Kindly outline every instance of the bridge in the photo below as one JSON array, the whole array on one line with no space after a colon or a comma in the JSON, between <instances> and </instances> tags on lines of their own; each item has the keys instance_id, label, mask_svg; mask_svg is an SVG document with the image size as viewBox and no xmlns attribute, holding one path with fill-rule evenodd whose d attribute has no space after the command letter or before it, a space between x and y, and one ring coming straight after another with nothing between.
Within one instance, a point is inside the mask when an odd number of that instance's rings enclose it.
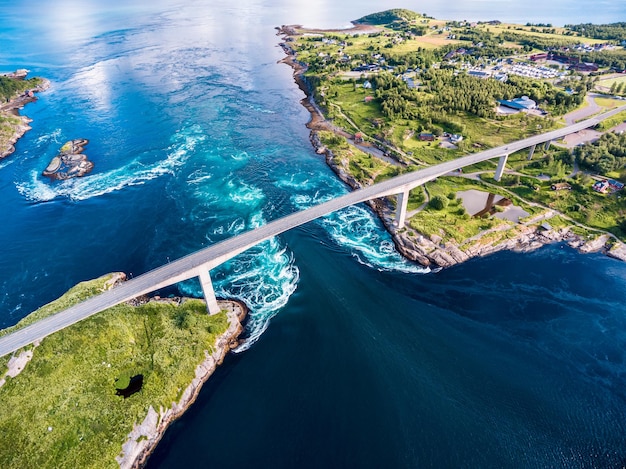
<instances>
[{"instance_id":1,"label":"bridge","mask_svg":"<svg viewBox=\"0 0 626 469\"><path fill-rule=\"evenodd\" d=\"M596 125L602 121L626 110L626 105L613 110L569 126L517 141L506 145L472 154L450 161L398 176L390 179L349 193L305 210L288 215L255 229L225 240L157 268L125 282L110 290L0 338L0 357L8 354L108 308L140 296L195 277L199 278L209 313L215 315L219 310L209 271L252 247L284 232L349 206L387 196L397 196L397 205L395 219L396 226L404 226L410 190L451 172L481 162L498 158L498 163L494 177L500 181L508 156L512 153L529 148L529 159L538 145L546 144L570 134Z\"/></svg>"}]
</instances>

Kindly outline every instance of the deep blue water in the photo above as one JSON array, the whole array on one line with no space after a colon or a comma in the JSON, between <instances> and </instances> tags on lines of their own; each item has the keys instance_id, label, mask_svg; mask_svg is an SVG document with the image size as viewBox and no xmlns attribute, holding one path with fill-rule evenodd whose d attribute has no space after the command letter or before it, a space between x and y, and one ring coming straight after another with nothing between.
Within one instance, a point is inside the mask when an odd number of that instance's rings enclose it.
<instances>
[{"instance_id":1,"label":"deep blue water","mask_svg":"<svg viewBox=\"0 0 626 469\"><path fill-rule=\"evenodd\" d=\"M223 365L204 388L196 405L169 431L150 463L151 467L209 466L222 467L621 467L626 464L625 380L626 264L597 255L581 255L558 244L527 255L503 253L435 273L401 260L379 222L364 207L354 207L271 240L212 273L219 295L242 297L252 308L246 344ZM79 281L117 270L138 274L205 246L347 191L310 147L305 122L309 119L287 65L277 63L283 56L273 27L291 22L323 27L347 25L350 20L380 9L379 2L301 2L273 0L179 2L174 0L85 2L40 1L0 5L0 71L26 68L51 80L53 87L23 111L35 121L13 155L0 163L0 192L2 212L0 271L0 326L10 325ZM400 2L393 6L412 8L440 18L564 23L626 21L626 5L611 0L590 11L580 2L494 1ZM96 165L92 174L82 179L52 183L39 175L61 145L71 138L89 138L86 152ZM199 286L193 280L177 287L184 294L199 295Z\"/></svg>"}]
</instances>

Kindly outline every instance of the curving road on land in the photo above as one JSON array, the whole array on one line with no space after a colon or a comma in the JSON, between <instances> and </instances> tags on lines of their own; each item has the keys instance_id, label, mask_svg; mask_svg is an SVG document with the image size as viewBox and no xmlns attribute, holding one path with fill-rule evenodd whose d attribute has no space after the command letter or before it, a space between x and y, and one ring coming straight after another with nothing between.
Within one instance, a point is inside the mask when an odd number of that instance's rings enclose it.
<instances>
[{"instance_id":1,"label":"curving road on land","mask_svg":"<svg viewBox=\"0 0 626 469\"><path fill-rule=\"evenodd\" d=\"M402 193L448 173L473 164L507 155L523 149L557 139L574 132L594 126L603 120L625 110L626 105L593 118L556 130L469 155L450 161L399 176L349 193L313 207L281 218L255 229L200 250L129 280L110 290L37 322L0 338L0 357L8 354L108 308L142 295L181 281L196 277L202 269L210 270L249 248L284 232L351 205L386 196Z\"/></svg>"}]
</instances>

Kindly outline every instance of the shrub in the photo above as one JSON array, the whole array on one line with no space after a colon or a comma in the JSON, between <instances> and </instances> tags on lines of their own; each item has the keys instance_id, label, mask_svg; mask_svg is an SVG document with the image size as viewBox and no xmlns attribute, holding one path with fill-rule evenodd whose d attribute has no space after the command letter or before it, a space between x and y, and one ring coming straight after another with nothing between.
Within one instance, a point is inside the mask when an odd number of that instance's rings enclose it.
<instances>
[{"instance_id":1,"label":"shrub","mask_svg":"<svg viewBox=\"0 0 626 469\"><path fill-rule=\"evenodd\" d=\"M449 202L447 198L440 195L436 195L430 200L429 205L431 207L436 210L442 210L447 207Z\"/></svg>"}]
</instances>

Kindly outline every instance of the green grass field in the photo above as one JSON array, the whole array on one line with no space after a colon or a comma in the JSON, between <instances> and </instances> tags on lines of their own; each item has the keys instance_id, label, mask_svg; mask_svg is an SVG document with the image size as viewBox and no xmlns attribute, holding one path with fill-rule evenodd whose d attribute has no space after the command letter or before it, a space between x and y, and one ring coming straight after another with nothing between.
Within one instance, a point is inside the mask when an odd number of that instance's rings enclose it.
<instances>
[{"instance_id":1,"label":"green grass field","mask_svg":"<svg viewBox=\"0 0 626 469\"><path fill-rule=\"evenodd\" d=\"M561 40L564 39L572 39L573 42L588 44L598 44L604 42L601 40L577 36L568 36L564 34L567 30L563 28L556 27L552 28L535 27L538 31L531 31L532 26L528 26L516 24L503 23L499 25L489 25L485 24L477 26L492 33L498 34L504 32L510 32L523 35L540 37L540 38ZM543 29L554 30L554 34L550 32L546 33L542 32Z\"/></svg>"},{"instance_id":2,"label":"green grass field","mask_svg":"<svg viewBox=\"0 0 626 469\"><path fill-rule=\"evenodd\" d=\"M598 81L597 86L611 89L609 88L614 84L619 84L621 83L626 84L626 76L620 76L614 77L612 78L602 79Z\"/></svg>"},{"instance_id":3,"label":"green grass field","mask_svg":"<svg viewBox=\"0 0 626 469\"><path fill-rule=\"evenodd\" d=\"M207 316L204 301L188 300L177 306L172 304L151 302L138 307L119 305L47 337L34 351L34 356L20 375L8 379L0 391L0 468L118 468L115 459L134 424L143 421L150 405L157 410L168 407L179 398L194 376L196 366L205 359L205 350L211 350L217 337L227 329L226 313ZM101 289L106 277L80 284L53 305L35 313L35 317L49 314ZM143 390L125 399L115 394L115 382L118 377L144 374ZM1 364L6 366L6 356Z\"/></svg>"}]
</instances>

